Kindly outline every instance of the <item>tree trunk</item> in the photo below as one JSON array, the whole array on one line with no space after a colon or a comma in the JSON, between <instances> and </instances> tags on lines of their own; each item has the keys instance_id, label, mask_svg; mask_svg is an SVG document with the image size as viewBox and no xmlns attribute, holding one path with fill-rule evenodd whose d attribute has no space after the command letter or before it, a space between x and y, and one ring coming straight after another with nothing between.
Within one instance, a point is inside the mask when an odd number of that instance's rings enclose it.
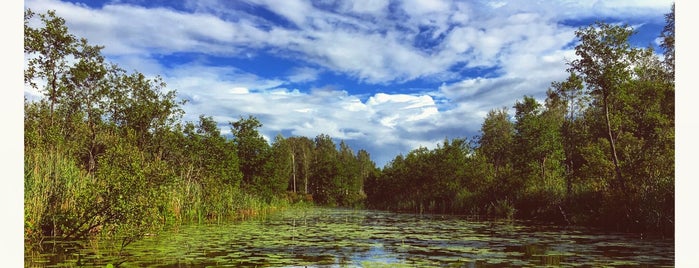
<instances>
[{"instance_id":1,"label":"tree trunk","mask_svg":"<svg viewBox=\"0 0 699 268\"><path fill-rule=\"evenodd\" d=\"M609 116L609 110L607 97L606 93L603 98L603 102L607 132L608 137L607 138L610 144L611 153L613 162L615 167L615 171L616 179L619 184L624 195L628 194L627 191L625 181L622 175L621 170L619 166L619 161L616 150L615 139L612 132L611 124Z\"/></svg>"},{"instance_id":2,"label":"tree trunk","mask_svg":"<svg viewBox=\"0 0 699 268\"><path fill-rule=\"evenodd\" d=\"M544 156L541 163L541 169L542 183L546 184L546 169L545 165L546 161L546 156Z\"/></svg>"},{"instance_id":3,"label":"tree trunk","mask_svg":"<svg viewBox=\"0 0 699 268\"><path fill-rule=\"evenodd\" d=\"M305 151L303 152L304 156L304 194L308 194L308 164L306 152Z\"/></svg>"},{"instance_id":4,"label":"tree trunk","mask_svg":"<svg viewBox=\"0 0 699 268\"><path fill-rule=\"evenodd\" d=\"M296 171L295 158L294 153L293 151L291 155L292 159L292 168L293 186L293 192L295 193L297 192L296 181Z\"/></svg>"},{"instance_id":5,"label":"tree trunk","mask_svg":"<svg viewBox=\"0 0 699 268\"><path fill-rule=\"evenodd\" d=\"M50 79L51 81L50 83L51 85L49 89L50 110L50 125L53 126L54 122L54 106L57 101L58 96L57 87L57 80L56 75L57 75L55 71L53 71Z\"/></svg>"}]
</instances>

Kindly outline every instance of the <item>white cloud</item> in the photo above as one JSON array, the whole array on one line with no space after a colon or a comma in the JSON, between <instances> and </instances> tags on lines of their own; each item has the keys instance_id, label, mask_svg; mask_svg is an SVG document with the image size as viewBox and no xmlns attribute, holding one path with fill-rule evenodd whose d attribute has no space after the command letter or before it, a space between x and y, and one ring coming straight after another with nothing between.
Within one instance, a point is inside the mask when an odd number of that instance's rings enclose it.
<instances>
[{"instance_id":1,"label":"white cloud","mask_svg":"<svg viewBox=\"0 0 699 268\"><path fill-rule=\"evenodd\" d=\"M180 97L191 100L183 107L186 113L184 121L196 121L201 114L213 117L219 123L219 127L224 135L230 133L229 122L238 120L242 116L252 115L258 117L263 123L261 130L266 137L273 137L278 133L289 131L290 135L306 136L312 138L320 134L327 134L336 139L343 139L356 145L368 149L379 163L383 164L398 154L419 146L430 146L445 137L434 139L429 137L428 132L433 131L432 125L439 121L440 116L435 102L430 95L417 95L378 93L363 101L359 97L339 89L318 89L308 92L285 88L275 80L267 80L241 71L199 66L177 66L168 72L169 87L177 89Z\"/></svg>"},{"instance_id":2,"label":"white cloud","mask_svg":"<svg viewBox=\"0 0 699 268\"><path fill-rule=\"evenodd\" d=\"M343 8L347 11L355 13L364 14L368 14L374 16L382 16L387 10L389 4L389 0L376 0L374 1L350 1L342 2Z\"/></svg>"},{"instance_id":3,"label":"white cloud","mask_svg":"<svg viewBox=\"0 0 699 268\"><path fill-rule=\"evenodd\" d=\"M450 2L442 0L404 0L401 4L402 8L408 13L415 16L421 16L426 14L443 13L448 12L450 7Z\"/></svg>"},{"instance_id":4,"label":"white cloud","mask_svg":"<svg viewBox=\"0 0 699 268\"><path fill-rule=\"evenodd\" d=\"M302 67L298 68L294 68L291 72L291 73L287 78L287 80L294 83L314 81L319 77L320 71L316 69L308 67Z\"/></svg>"},{"instance_id":5,"label":"white cloud","mask_svg":"<svg viewBox=\"0 0 699 268\"><path fill-rule=\"evenodd\" d=\"M249 89L248 89L244 87L234 87L228 92L231 94L248 94L250 93Z\"/></svg>"},{"instance_id":6,"label":"white cloud","mask_svg":"<svg viewBox=\"0 0 699 268\"><path fill-rule=\"evenodd\" d=\"M163 8L148 8L130 5L107 4L100 9L92 9L85 6L51 0L27 0L26 6L41 9L57 9L60 15L67 17L70 28L95 43L107 45L105 52L111 55L137 54L141 57L178 52L195 52L213 55L236 56L250 49L266 49L281 56L314 63L334 71L343 73L370 83L384 83L428 77L444 77L452 66L463 63L470 67L493 67L508 63L502 56L515 48L559 48L572 40L571 29L556 24L554 18L561 18L563 12L567 19L598 15L644 14L659 9L669 9L671 2L657 1L602 1L590 2L568 1L539 4L512 2L502 2L495 5L487 4L439 1L406 0L398 3L405 16L389 17L387 1L374 2L370 5L360 5L355 2L342 2L336 10L319 9L306 1L286 1L250 0L246 4L261 6L292 22L297 28L275 25L269 19L233 9L234 18L228 19L216 17L213 9L190 1L188 5L198 12L186 12ZM434 42L438 45L431 48L415 46L416 42ZM364 14L362 19L342 12L347 11ZM226 8L225 4L208 1L208 5ZM536 58L542 55L531 55Z\"/></svg>"}]
</instances>

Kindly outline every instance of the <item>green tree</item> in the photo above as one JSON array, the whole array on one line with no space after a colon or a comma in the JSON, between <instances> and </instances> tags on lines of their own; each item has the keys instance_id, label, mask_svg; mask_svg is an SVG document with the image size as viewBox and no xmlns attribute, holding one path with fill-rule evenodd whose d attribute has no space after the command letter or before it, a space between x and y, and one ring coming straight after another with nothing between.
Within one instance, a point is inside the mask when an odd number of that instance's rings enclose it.
<instances>
[{"instance_id":1,"label":"green tree","mask_svg":"<svg viewBox=\"0 0 699 268\"><path fill-rule=\"evenodd\" d=\"M382 170L373 176L369 176L365 183L366 185L365 189L367 196L368 207L372 208L387 209L391 210L400 209L400 198L406 196L407 191L410 188L405 187L404 180L407 173L407 167L405 163L405 159L403 155L399 153L394 159L384 166Z\"/></svg>"},{"instance_id":2,"label":"green tree","mask_svg":"<svg viewBox=\"0 0 699 268\"><path fill-rule=\"evenodd\" d=\"M489 206L493 204L503 197L502 192L503 187L502 182L496 180L494 167L489 161L481 152L477 146L478 140L476 139L471 141L469 157L463 167L464 171L462 186L457 193L456 200L457 205L456 209L460 212L476 215L486 215L488 211Z\"/></svg>"},{"instance_id":3,"label":"green tree","mask_svg":"<svg viewBox=\"0 0 699 268\"><path fill-rule=\"evenodd\" d=\"M514 125L510 120L506 108L489 111L481 127L481 135L479 141L478 141L481 154L485 156L495 169L496 176L504 170L510 162L511 148L512 148L514 133Z\"/></svg>"},{"instance_id":4,"label":"green tree","mask_svg":"<svg viewBox=\"0 0 699 268\"><path fill-rule=\"evenodd\" d=\"M560 132L562 121L562 113L554 109L544 109L533 97L525 96L522 102L515 103L515 145L513 149L516 155L513 162L519 180L516 184L521 200L518 201L518 209L523 213L551 213L552 207L560 204L563 196L562 190L564 174L563 163L564 155Z\"/></svg>"},{"instance_id":5,"label":"green tree","mask_svg":"<svg viewBox=\"0 0 699 268\"><path fill-rule=\"evenodd\" d=\"M193 131L193 125L189 125L185 131L188 137L188 144L185 146L190 149L190 153L194 161L194 167L202 171L200 173L203 177L222 182L234 187L238 187L241 180L242 175L239 169L239 161L232 143L226 140L221 134L216 122L209 116L200 115L198 123L196 127L196 131Z\"/></svg>"},{"instance_id":6,"label":"green tree","mask_svg":"<svg viewBox=\"0 0 699 268\"><path fill-rule=\"evenodd\" d=\"M338 183L339 189L337 199L338 205L347 207L352 206L360 202L359 194L361 190L361 176L359 168L359 163L352 149L343 141L341 141L339 146L338 157L339 164L338 169Z\"/></svg>"},{"instance_id":7,"label":"green tree","mask_svg":"<svg viewBox=\"0 0 699 268\"><path fill-rule=\"evenodd\" d=\"M333 206L338 204L338 198L341 187L339 175L340 165L338 158L338 154L335 143L327 134L321 134L315 137L315 147L313 155L313 159L310 170L311 177L310 188L314 200L320 204L325 204Z\"/></svg>"},{"instance_id":8,"label":"green tree","mask_svg":"<svg viewBox=\"0 0 699 268\"><path fill-rule=\"evenodd\" d=\"M628 194L627 182L622 172L621 165L617 148L620 116L619 111L625 86L631 78L631 63L636 56L637 50L631 48L628 39L635 32L626 25L618 26L598 22L590 26L579 29L575 34L581 42L574 48L579 58L571 62L568 71L581 77L593 101L593 105L599 108L601 117L599 121L604 122L604 135L609 145L609 154L614 166L615 180L614 188L626 195Z\"/></svg>"},{"instance_id":9,"label":"green tree","mask_svg":"<svg viewBox=\"0 0 699 268\"><path fill-rule=\"evenodd\" d=\"M162 154L162 144L159 138L163 133L172 129L182 116L183 111L180 107L185 102L176 100L176 90L165 91L166 84L161 77L147 78L144 74L136 72L128 75L123 71L115 70L116 80L110 92L112 101L109 107L112 119L119 129L131 129L136 133L138 146L158 155Z\"/></svg>"},{"instance_id":10,"label":"green tree","mask_svg":"<svg viewBox=\"0 0 699 268\"><path fill-rule=\"evenodd\" d=\"M511 121L506 108L501 109L492 110L487 114L481 126L480 136L477 140L476 154L479 160L483 160L487 163L485 176L479 178L485 180L492 181L487 188L488 195L492 197L498 197L494 201L491 197L481 200L487 204L501 200L513 200L515 189L513 173L513 166L512 162L515 130L514 125Z\"/></svg>"},{"instance_id":11,"label":"green tree","mask_svg":"<svg viewBox=\"0 0 699 268\"><path fill-rule=\"evenodd\" d=\"M262 123L255 117L250 115L247 119L241 117L238 121L230 123L233 136L233 142L236 147L241 171L243 175L243 183L248 187L258 187L257 181L263 175L264 167L268 157L269 145L257 129L262 127Z\"/></svg>"},{"instance_id":12,"label":"green tree","mask_svg":"<svg viewBox=\"0 0 699 268\"><path fill-rule=\"evenodd\" d=\"M434 165L432 176L432 182L430 186L433 190L430 202L433 204L433 210L443 213L452 212L456 209L455 205L458 193L464 188L467 183L466 178L466 170L468 159L471 152L465 139L453 139L450 141L445 138L442 145L433 150L430 162Z\"/></svg>"},{"instance_id":13,"label":"green tree","mask_svg":"<svg viewBox=\"0 0 699 268\"><path fill-rule=\"evenodd\" d=\"M103 151L105 144L99 143L97 139L98 133L103 126L103 118L108 99L107 95L110 89L107 77L107 67L101 54L102 47L89 45L86 39L81 39L75 55L78 61L75 65L71 66L67 74L63 76L61 82L63 93L58 97L58 102L62 104L65 115L63 130L71 134L70 137L74 139L83 139L78 146L80 148L78 154L88 172L93 172L96 167L96 159ZM85 125L87 133L81 133L79 125Z\"/></svg>"},{"instance_id":14,"label":"green tree","mask_svg":"<svg viewBox=\"0 0 699 268\"><path fill-rule=\"evenodd\" d=\"M379 171L375 163L371 159L370 155L365 149L360 149L357 154L358 165L359 173L360 178L356 187L359 191L358 193L361 200L366 200L367 196L365 189L365 183L368 179L376 176Z\"/></svg>"},{"instance_id":15,"label":"green tree","mask_svg":"<svg viewBox=\"0 0 699 268\"><path fill-rule=\"evenodd\" d=\"M260 194L269 202L272 198L281 196L288 187L289 178L293 175L292 150L289 142L279 133L272 144L269 158L265 166L265 175L261 184L263 188Z\"/></svg>"},{"instance_id":16,"label":"green tree","mask_svg":"<svg viewBox=\"0 0 699 268\"><path fill-rule=\"evenodd\" d=\"M25 214L28 223L38 228L41 235L54 235L69 238L80 238L101 230L118 234L129 241L137 238L154 227L158 213L156 203L163 180L169 173L163 162L153 157L157 147L140 145L153 145L152 141L170 131L171 123L178 119L179 103L174 100L175 92L162 94L165 85L154 86L141 74L128 75L116 66L105 64L100 47L91 45L84 39L78 39L69 33L64 20L51 11L39 15L40 27L32 28L34 12L27 9L25 13L25 57L28 63L25 67L25 83L37 89L41 81L47 84L42 88L46 97L36 102L25 102L25 165L26 205L32 209ZM137 77L141 84L116 87L133 77ZM156 96L145 99L140 95Z\"/></svg>"},{"instance_id":17,"label":"green tree","mask_svg":"<svg viewBox=\"0 0 699 268\"><path fill-rule=\"evenodd\" d=\"M44 14L39 14L39 18L43 26L42 28L33 28L29 25L31 20L36 14L30 9L25 9L24 14L24 51L25 55L28 59L24 74L24 82L37 89L38 86L35 79L46 79L46 84L43 91L47 98L49 103L50 121L53 125L53 113L58 99L62 93L60 82L62 78L68 71L69 61L68 57L74 55L77 50L76 37L70 34L63 18L57 16L54 10L50 10Z\"/></svg>"},{"instance_id":18,"label":"green tree","mask_svg":"<svg viewBox=\"0 0 699 268\"><path fill-rule=\"evenodd\" d=\"M580 149L587 141L589 136L585 122L582 117L589 102L587 97L584 93L582 79L574 73L571 73L567 80L562 82L553 82L550 89L547 92L547 108L552 112L563 114L563 122L560 129L565 156L566 178L566 196L571 197L574 178L580 175L578 171L584 162Z\"/></svg>"},{"instance_id":19,"label":"green tree","mask_svg":"<svg viewBox=\"0 0 699 268\"><path fill-rule=\"evenodd\" d=\"M674 220L674 153L675 135L674 114L671 110L674 105L674 82L667 80L668 71L649 48L642 53L635 65L634 72L637 79L628 85L630 93L625 99L626 105L623 111L624 117L623 131L620 131L620 143L624 145L619 151L624 162L622 167L625 174L632 178L630 188L633 221L638 222L641 228L670 231Z\"/></svg>"},{"instance_id":20,"label":"green tree","mask_svg":"<svg viewBox=\"0 0 699 268\"><path fill-rule=\"evenodd\" d=\"M314 148L314 141L306 137L291 137L286 140L290 142L293 153L292 159L294 163L292 178L290 185L292 185L292 189L296 189L298 190L303 189L303 194L309 194L309 184L310 166L312 161ZM298 187L293 188L294 184Z\"/></svg>"},{"instance_id":21,"label":"green tree","mask_svg":"<svg viewBox=\"0 0 699 268\"><path fill-rule=\"evenodd\" d=\"M569 63L570 78L565 82L553 84L555 94L548 94L551 102L562 101L570 105L572 100L569 93L582 91L579 99L588 104L581 112L569 110L570 116L566 116L562 131L566 154L566 162L570 168L567 180L576 179L578 183L574 203L587 205L576 208L584 221L614 226L624 225L628 228L645 228L666 229L672 220L674 188L671 186L674 176L674 104L674 6L672 12L666 15L667 24L661 35L665 52L663 62L656 56L653 48L640 49L631 47L628 41L633 32L628 26L616 26L600 23L579 29L577 35L581 42L576 48L579 59Z\"/></svg>"},{"instance_id":22,"label":"green tree","mask_svg":"<svg viewBox=\"0 0 699 268\"><path fill-rule=\"evenodd\" d=\"M403 171L403 176L395 179L404 181L395 185L398 187L405 187L405 194L400 197L401 205L401 209L408 209L418 213L422 213L428 209L430 198L434 189L430 188L435 168L431 160L433 153L425 147L420 147L409 152L405 158L405 163L406 167Z\"/></svg>"},{"instance_id":23,"label":"green tree","mask_svg":"<svg viewBox=\"0 0 699 268\"><path fill-rule=\"evenodd\" d=\"M674 81L675 73L675 6L674 1L671 8L671 12L665 14L665 19L666 23L663 29L660 37L662 38L661 46L664 51L664 62L668 70L668 78Z\"/></svg>"}]
</instances>

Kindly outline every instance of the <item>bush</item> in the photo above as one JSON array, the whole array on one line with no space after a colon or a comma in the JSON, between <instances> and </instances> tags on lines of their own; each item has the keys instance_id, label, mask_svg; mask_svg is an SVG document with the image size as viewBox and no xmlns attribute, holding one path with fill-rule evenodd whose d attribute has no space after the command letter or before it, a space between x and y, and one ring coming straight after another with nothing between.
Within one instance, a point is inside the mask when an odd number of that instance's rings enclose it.
<instances>
[{"instance_id":1,"label":"bush","mask_svg":"<svg viewBox=\"0 0 699 268\"><path fill-rule=\"evenodd\" d=\"M504 219L509 220L513 219L515 214L516 210L513 204L507 199L501 199L490 203L492 204L488 207L487 214L489 217L493 217L499 219Z\"/></svg>"}]
</instances>

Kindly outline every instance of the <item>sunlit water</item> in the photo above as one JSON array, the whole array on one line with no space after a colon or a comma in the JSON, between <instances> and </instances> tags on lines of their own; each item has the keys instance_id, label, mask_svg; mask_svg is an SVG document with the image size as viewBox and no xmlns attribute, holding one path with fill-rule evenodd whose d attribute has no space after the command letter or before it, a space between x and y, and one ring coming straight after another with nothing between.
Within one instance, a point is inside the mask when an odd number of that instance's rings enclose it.
<instances>
[{"instance_id":1,"label":"sunlit water","mask_svg":"<svg viewBox=\"0 0 699 268\"><path fill-rule=\"evenodd\" d=\"M674 263L674 239L644 239L638 235L598 232L588 229L537 225L520 222L476 221L457 216L399 214L378 211L312 208L308 209L290 209L261 219L230 223L182 226L174 230L147 237L128 245L120 251L108 250L105 242L88 242L70 245L45 242L41 251L31 249L37 245L25 246L25 267L46 267L85 266L104 267L109 264L120 267L381 267L403 266L408 267L442 266L455 267L537 267L544 266L597 267L672 267Z\"/></svg>"}]
</instances>

